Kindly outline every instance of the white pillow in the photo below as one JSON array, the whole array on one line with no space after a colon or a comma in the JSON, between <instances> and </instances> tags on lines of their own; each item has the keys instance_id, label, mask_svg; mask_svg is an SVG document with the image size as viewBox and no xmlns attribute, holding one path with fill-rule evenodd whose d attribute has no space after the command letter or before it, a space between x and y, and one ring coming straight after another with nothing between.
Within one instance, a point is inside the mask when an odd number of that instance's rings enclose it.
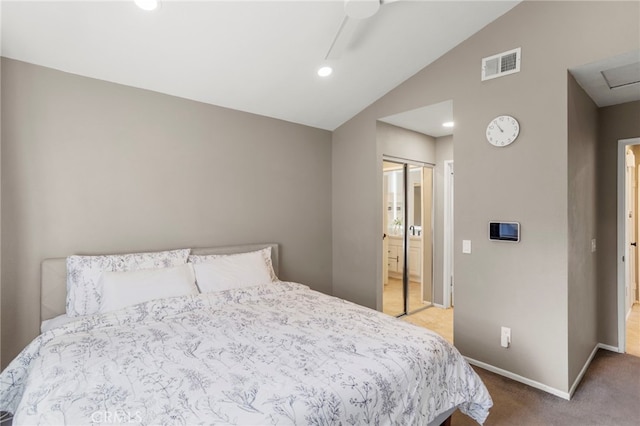
<instances>
[{"instance_id":1,"label":"white pillow","mask_svg":"<svg viewBox=\"0 0 640 426\"><path fill-rule=\"evenodd\" d=\"M261 250L245 253L226 255L195 255L189 256L189 262L193 263L197 284L200 292L204 293L251 286L270 283L276 280L271 261L271 246Z\"/></svg>"},{"instance_id":2,"label":"white pillow","mask_svg":"<svg viewBox=\"0 0 640 426\"><path fill-rule=\"evenodd\" d=\"M104 271L126 271L163 268L171 267L186 263L190 249L178 249L169 251L115 255L89 256L69 256L66 261L67 267L67 283L66 312L69 317L92 315L99 312L102 301L102 290L100 278Z\"/></svg>"},{"instance_id":3,"label":"white pillow","mask_svg":"<svg viewBox=\"0 0 640 426\"><path fill-rule=\"evenodd\" d=\"M192 265L186 264L168 268L128 271L107 271L103 273L101 278L103 295L100 309L101 313L111 312L122 308L151 300L188 295L198 294L198 290L195 284L195 278Z\"/></svg>"}]
</instances>

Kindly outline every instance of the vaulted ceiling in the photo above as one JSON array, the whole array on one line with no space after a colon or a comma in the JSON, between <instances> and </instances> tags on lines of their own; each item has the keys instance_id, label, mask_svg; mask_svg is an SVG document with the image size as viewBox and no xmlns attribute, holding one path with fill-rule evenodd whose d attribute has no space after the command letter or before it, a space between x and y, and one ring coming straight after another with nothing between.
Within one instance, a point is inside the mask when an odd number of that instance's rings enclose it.
<instances>
[{"instance_id":1,"label":"vaulted ceiling","mask_svg":"<svg viewBox=\"0 0 640 426\"><path fill-rule=\"evenodd\" d=\"M150 12L141 10L131 1L4 1L2 5L2 56L77 74L329 130L333 130L401 83L516 5L519 1L449 1L385 0L373 17L349 22L349 30L342 33L338 40L343 46L325 59L345 18L344 0L299 1L162 1L160 9ZM315 73L325 63L333 67L333 74L324 79Z\"/></svg>"}]
</instances>

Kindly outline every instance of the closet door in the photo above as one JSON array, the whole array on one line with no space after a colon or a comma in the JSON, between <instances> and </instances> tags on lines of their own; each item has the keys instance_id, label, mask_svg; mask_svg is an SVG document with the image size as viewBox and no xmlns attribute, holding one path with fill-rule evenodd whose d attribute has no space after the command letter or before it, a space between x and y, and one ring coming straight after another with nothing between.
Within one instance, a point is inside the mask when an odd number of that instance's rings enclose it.
<instances>
[{"instance_id":1,"label":"closet door","mask_svg":"<svg viewBox=\"0 0 640 426\"><path fill-rule=\"evenodd\" d=\"M389 161L383 161L383 208L385 216L383 222L383 262L386 262L386 275L383 280L383 312L393 316L399 316L407 313L406 298L406 286L404 280L405 258L405 226L406 221L405 184L405 164Z\"/></svg>"},{"instance_id":2,"label":"closet door","mask_svg":"<svg viewBox=\"0 0 640 426\"><path fill-rule=\"evenodd\" d=\"M408 247L407 305L407 313L411 313L431 305L433 288L432 282L433 266L432 224L433 218L432 208L433 190L433 167L411 164L408 167L408 191L407 195L408 223L406 239Z\"/></svg>"},{"instance_id":3,"label":"closet door","mask_svg":"<svg viewBox=\"0 0 640 426\"><path fill-rule=\"evenodd\" d=\"M393 159L383 161L383 262L387 263L383 266L383 312L395 316L401 316L429 306L432 302L432 225L433 169L428 166Z\"/></svg>"}]
</instances>

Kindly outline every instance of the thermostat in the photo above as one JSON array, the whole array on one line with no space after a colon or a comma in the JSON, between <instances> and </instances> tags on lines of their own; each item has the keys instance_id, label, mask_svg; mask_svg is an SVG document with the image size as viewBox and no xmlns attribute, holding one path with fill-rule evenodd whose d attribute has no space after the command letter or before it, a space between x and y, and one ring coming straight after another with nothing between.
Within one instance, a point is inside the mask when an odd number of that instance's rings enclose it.
<instances>
[{"instance_id":1,"label":"thermostat","mask_svg":"<svg viewBox=\"0 0 640 426\"><path fill-rule=\"evenodd\" d=\"M520 241L520 222L509 222L489 221L489 239L495 241L518 242Z\"/></svg>"}]
</instances>

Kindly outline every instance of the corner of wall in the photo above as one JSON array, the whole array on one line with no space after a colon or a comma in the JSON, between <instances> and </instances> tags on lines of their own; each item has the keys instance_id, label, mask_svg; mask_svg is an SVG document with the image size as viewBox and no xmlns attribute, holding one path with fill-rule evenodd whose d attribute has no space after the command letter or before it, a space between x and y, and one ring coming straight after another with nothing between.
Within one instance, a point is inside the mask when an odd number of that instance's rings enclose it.
<instances>
[{"instance_id":1,"label":"corner of wall","mask_svg":"<svg viewBox=\"0 0 640 426\"><path fill-rule=\"evenodd\" d=\"M567 212L568 226L568 311L568 380L571 384L584 373L585 361L593 357L593 348L598 344L597 303L598 298L597 273L597 253L592 250L592 240L597 239L597 106L580 86L572 75L568 72L567 97L567 130L568 168L567 172L568 184L568 208Z\"/></svg>"},{"instance_id":2,"label":"corner of wall","mask_svg":"<svg viewBox=\"0 0 640 426\"><path fill-rule=\"evenodd\" d=\"M2 228L1 224L2 222L1 218L2 206L2 189L1 191L2 175L1 157L2 147L2 70L2 63L3 61L1 53L1 30L0 32L0 277L2 276L1 266L2 248L1 242L2 240ZM0 280L0 369L2 365L2 331L2 317L1 313L2 301L2 282L1 277ZM1 19L2 2L0 2L0 23L2 18Z\"/></svg>"}]
</instances>

